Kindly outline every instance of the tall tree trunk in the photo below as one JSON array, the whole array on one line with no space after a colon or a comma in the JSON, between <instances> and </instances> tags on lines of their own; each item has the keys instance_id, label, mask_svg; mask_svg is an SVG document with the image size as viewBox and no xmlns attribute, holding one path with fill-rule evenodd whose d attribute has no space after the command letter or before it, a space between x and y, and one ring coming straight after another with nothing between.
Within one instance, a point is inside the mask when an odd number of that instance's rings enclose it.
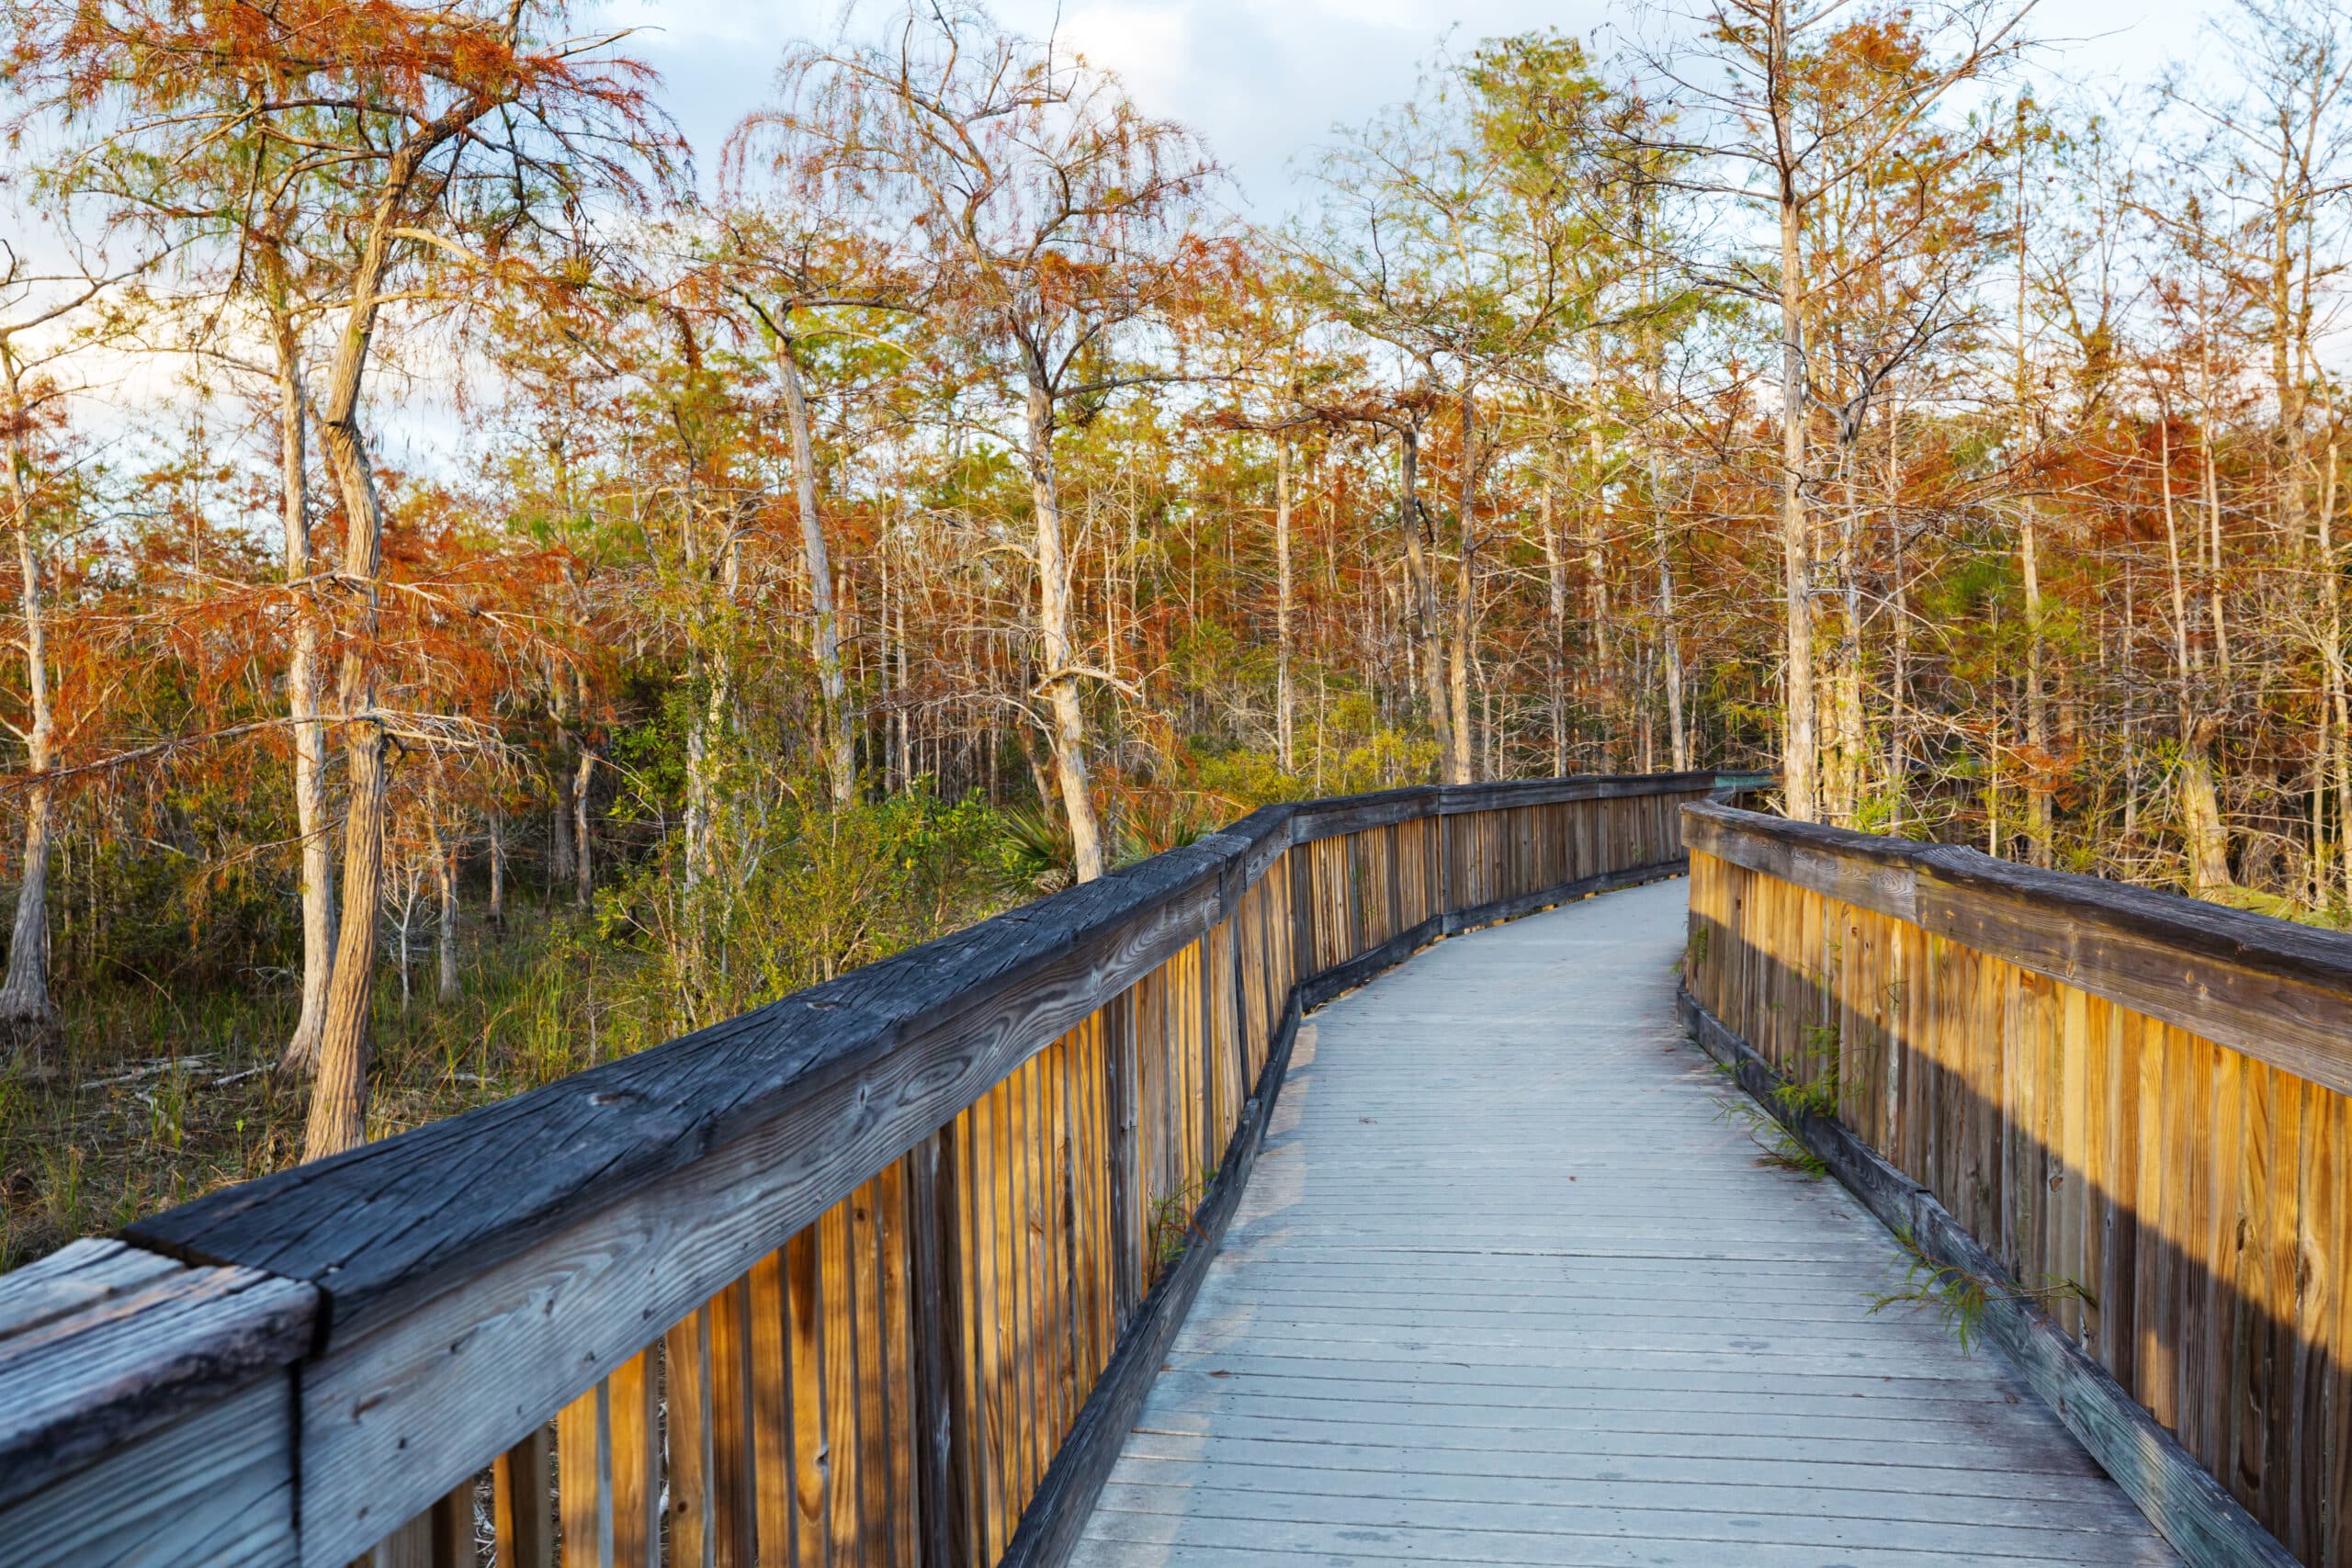
<instances>
[{"instance_id":1,"label":"tall tree trunk","mask_svg":"<svg viewBox=\"0 0 2352 1568\"><path fill-rule=\"evenodd\" d=\"M2047 869L2053 863L2053 800L2049 778L2050 743L2048 707L2043 678L2042 599L2040 582L2035 505L2029 499L2021 511L2019 531L2019 549L2027 631L2025 711L2026 718L2029 858L2031 864Z\"/></svg>"},{"instance_id":2,"label":"tall tree trunk","mask_svg":"<svg viewBox=\"0 0 2352 1568\"><path fill-rule=\"evenodd\" d=\"M1908 744L1910 622L1905 545L1900 518L1901 478L1898 408L1891 402L1887 411L1888 442L1886 480L1886 514L1888 529L1894 642L1889 707L1889 815L1887 831L1892 835L1901 831L1909 785Z\"/></svg>"},{"instance_id":3,"label":"tall tree trunk","mask_svg":"<svg viewBox=\"0 0 2352 1568\"><path fill-rule=\"evenodd\" d=\"M1399 515L1414 602L1415 626L1419 646L1418 668L1440 747L1440 778L1451 782L1458 770L1456 752L1462 739L1453 720L1443 667L1443 641L1435 581L1418 496L1419 430L1409 420L1400 427L1400 467Z\"/></svg>"},{"instance_id":4,"label":"tall tree trunk","mask_svg":"<svg viewBox=\"0 0 2352 1568\"><path fill-rule=\"evenodd\" d=\"M1791 65L1789 27L1784 6L1775 3L1771 17L1771 112L1776 141L1780 279L1782 569L1785 612L1784 682L1787 718L1783 730L1781 782L1783 810L1792 819L1815 820L1819 817L1810 520L1804 488L1806 457L1807 402L1801 243L1803 212L1798 188L1795 112L1788 82Z\"/></svg>"},{"instance_id":5,"label":"tall tree trunk","mask_svg":"<svg viewBox=\"0 0 2352 1568\"><path fill-rule=\"evenodd\" d=\"M2220 810L2211 750L2219 721L2196 713L2192 658L2188 633L2188 604L2170 470L2168 409L2160 423L2160 481L2167 546L2175 632L2176 687L2180 758L2176 781L2184 841L2188 856L2192 887L2201 897L2222 890L2230 886L2226 827Z\"/></svg>"},{"instance_id":6,"label":"tall tree trunk","mask_svg":"<svg viewBox=\"0 0 2352 1568\"><path fill-rule=\"evenodd\" d=\"M1448 690L1452 725L1457 739L1448 784L1474 783L1483 750L1465 743L1470 732L1469 696L1471 665L1476 626L1476 549L1475 510L1476 474L1475 392L1465 380L1461 400L1461 472L1459 503L1459 528Z\"/></svg>"},{"instance_id":7,"label":"tall tree trunk","mask_svg":"<svg viewBox=\"0 0 2352 1568\"><path fill-rule=\"evenodd\" d=\"M1614 648L1610 633L1611 620L1607 550L1609 527L1607 457L1598 405L1588 420L1588 459L1591 479L1590 503L1585 510L1585 563L1588 583L1587 610L1590 645L1592 703L1600 725L1599 749L1603 769L1609 768L1623 729ZM1596 350L1596 386L1600 372Z\"/></svg>"},{"instance_id":8,"label":"tall tree trunk","mask_svg":"<svg viewBox=\"0 0 2352 1568\"><path fill-rule=\"evenodd\" d=\"M1540 483L1538 521L1546 569L1546 668L1554 775L1565 776L1569 771L1566 705L1566 645L1568 592L1567 558L1559 536L1552 467L1546 458Z\"/></svg>"},{"instance_id":9,"label":"tall tree trunk","mask_svg":"<svg viewBox=\"0 0 2352 1568\"><path fill-rule=\"evenodd\" d=\"M1294 579L1292 550L1292 514L1290 443L1286 434L1276 434L1275 490L1275 540L1277 558L1277 739L1281 769L1286 773L1295 770L1295 730L1292 664Z\"/></svg>"},{"instance_id":10,"label":"tall tree trunk","mask_svg":"<svg viewBox=\"0 0 2352 1568\"><path fill-rule=\"evenodd\" d=\"M775 350L792 445L796 503L799 518L804 569L808 578L815 623L815 650L827 725L827 770L835 805L847 805L855 795L855 759L829 552L819 509L811 423L804 383L790 338L778 334Z\"/></svg>"},{"instance_id":11,"label":"tall tree trunk","mask_svg":"<svg viewBox=\"0 0 2352 1568\"><path fill-rule=\"evenodd\" d=\"M2018 545L2026 623L2025 691L2029 858L2034 866L2048 868L2052 864L2053 807L2048 774L2049 726L2043 678L2043 611L2040 581L2036 503L2030 495L2024 499L2019 512ZM2015 463L2022 473L2031 441L2030 381L2027 343L2028 228L2025 104L2020 98L2018 107L2018 163L2016 193L2015 405L2014 415Z\"/></svg>"},{"instance_id":12,"label":"tall tree trunk","mask_svg":"<svg viewBox=\"0 0 2352 1568\"><path fill-rule=\"evenodd\" d=\"M461 130L469 118L455 108L394 153L351 276L351 300L332 367L320 422L321 436L345 509L346 533L341 564L347 596L357 613L338 671L338 705L343 719L349 800L345 817L341 917L322 1032L318 1068L306 1129L303 1157L315 1159L353 1147L365 1140L370 1020L387 809L386 724L376 709L376 675L372 647L379 615L383 519L359 415L364 374L393 235L416 172L435 146Z\"/></svg>"},{"instance_id":13,"label":"tall tree trunk","mask_svg":"<svg viewBox=\"0 0 2352 1568\"><path fill-rule=\"evenodd\" d=\"M1100 823L1091 797L1085 750L1085 728L1070 622L1070 570L1064 546L1053 448L1055 421L1052 396L1041 378L1032 377L1025 406L1028 468L1034 511L1035 559L1039 583L1039 627L1045 672L1038 684L1046 700L1051 719L1050 739L1057 786L1072 838L1077 879L1081 883L1101 877L1106 868Z\"/></svg>"},{"instance_id":14,"label":"tall tree trunk","mask_svg":"<svg viewBox=\"0 0 2352 1568\"><path fill-rule=\"evenodd\" d=\"M334 870L326 792L326 728L319 715L319 632L316 595L308 583L314 569L307 504L307 426L300 348L287 297L283 268L273 247L261 248L267 275L279 400L281 503L287 579L294 588L294 620L287 675L288 710L292 730L294 793L301 844L300 883L303 949L301 1005L296 1027L282 1055L283 1066L307 1072L314 1068L322 1034L334 945Z\"/></svg>"},{"instance_id":15,"label":"tall tree trunk","mask_svg":"<svg viewBox=\"0 0 2352 1568\"><path fill-rule=\"evenodd\" d=\"M443 840L435 803L428 802L430 843L435 883L437 924L436 928L437 1001L446 1004L458 999L460 993L458 949L458 900L456 845Z\"/></svg>"},{"instance_id":16,"label":"tall tree trunk","mask_svg":"<svg viewBox=\"0 0 2352 1568\"><path fill-rule=\"evenodd\" d=\"M590 823L590 799L595 752L584 729L577 740L578 758L570 791L570 809L574 848L574 903L583 910L593 905L594 881ZM578 702L584 728L588 705L585 674L575 671Z\"/></svg>"},{"instance_id":17,"label":"tall tree trunk","mask_svg":"<svg viewBox=\"0 0 2352 1568\"><path fill-rule=\"evenodd\" d=\"M48 776L53 764L53 721L46 659L44 612L30 485L29 423L24 401L21 367L11 347L0 344L0 372L5 374L6 399L5 456L20 577L20 604L28 686L28 720L23 737L27 749L24 852L5 981L0 984L0 1031L37 1039L52 1026L55 1015L49 989L46 896L52 847L52 785Z\"/></svg>"},{"instance_id":18,"label":"tall tree trunk","mask_svg":"<svg viewBox=\"0 0 2352 1568\"><path fill-rule=\"evenodd\" d=\"M1653 502L1658 571L1658 604L1661 630L1661 669L1667 704L1673 771L1688 772L1691 765L1691 752L1686 725L1681 653L1672 565L1664 509ZM1653 494L1657 493L1658 478L1653 459Z\"/></svg>"},{"instance_id":19,"label":"tall tree trunk","mask_svg":"<svg viewBox=\"0 0 2352 1568\"><path fill-rule=\"evenodd\" d=\"M2352 904L2352 692L2347 692L2341 567L2333 538L2340 457L2336 444L2331 443L2327 451L2327 470L2323 482L2319 521L2319 552L2327 628L2324 662L2335 725L2334 786L2336 802L2336 829L2344 890L2347 904Z\"/></svg>"},{"instance_id":20,"label":"tall tree trunk","mask_svg":"<svg viewBox=\"0 0 2352 1568\"><path fill-rule=\"evenodd\" d=\"M1647 388L1647 404L1645 443L1647 454L1650 509L1657 569L1661 674L1667 704L1672 766L1677 773L1690 771L1691 753L1685 716L1682 663L1674 583L1670 532L1665 488L1664 462L1657 430L1665 406L1663 385L1664 358L1655 326L1645 324L1641 334ZM1656 299L1655 267L1644 271L1641 303L1647 313Z\"/></svg>"},{"instance_id":21,"label":"tall tree trunk","mask_svg":"<svg viewBox=\"0 0 2352 1568\"><path fill-rule=\"evenodd\" d=\"M486 817L486 835L489 852L488 875L489 882L486 920L493 935L503 939L505 930L505 880L507 852L505 837L506 825L503 810L493 807Z\"/></svg>"},{"instance_id":22,"label":"tall tree trunk","mask_svg":"<svg viewBox=\"0 0 2352 1568\"><path fill-rule=\"evenodd\" d=\"M558 886L569 884L574 876L574 848L568 780L555 783L550 807L550 848L548 865L548 888L550 897ZM571 673L570 669L552 665L547 671L551 717L560 737L570 738L571 730L570 720Z\"/></svg>"}]
</instances>

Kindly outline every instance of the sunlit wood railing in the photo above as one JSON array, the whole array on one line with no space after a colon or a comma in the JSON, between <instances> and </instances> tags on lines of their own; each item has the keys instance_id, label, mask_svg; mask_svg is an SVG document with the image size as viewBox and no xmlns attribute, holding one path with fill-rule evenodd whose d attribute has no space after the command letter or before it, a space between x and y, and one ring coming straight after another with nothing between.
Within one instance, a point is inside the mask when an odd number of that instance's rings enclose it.
<instances>
[{"instance_id":1,"label":"sunlit wood railing","mask_svg":"<svg viewBox=\"0 0 2352 1568\"><path fill-rule=\"evenodd\" d=\"M1241 1189L1303 1010L1445 933L1680 869L1678 807L1758 780L1682 774L1419 789L1262 809L1227 830L665 1045L357 1151L224 1190L0 1279L0 1556L11 1562L460 1565L1053 1563L1066 1554Z\"/></svg>"},{"instance_id":2,"label":"sunlit wood railing","mask_svg":"<svg viewBox=\"0 0 2352 1568\"><path fill-rule=\"evenodd\" d=\"M1952 1287L1978 1292L1983 1327L2192 1562L2352 1564L2352 938L2097 878L2031 870L1962 849L1890 840L1701 804L1684 813L1692 870L1684 1011L1697 1036L1725 1058Z\"/></svg>"}]
</instances>

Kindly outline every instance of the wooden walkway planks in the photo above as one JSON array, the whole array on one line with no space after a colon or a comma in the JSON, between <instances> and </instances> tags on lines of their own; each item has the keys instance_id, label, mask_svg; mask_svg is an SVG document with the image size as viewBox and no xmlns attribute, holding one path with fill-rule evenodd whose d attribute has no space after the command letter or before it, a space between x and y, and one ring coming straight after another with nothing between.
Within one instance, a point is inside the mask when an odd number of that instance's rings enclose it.
<instances>
[{"instance_id":1,"label":"wooden walkway planks","mask_svg":"<svg viewBox=\"0 0 2352 1568\"><path fill-rule=\"evenodd\" d=\"M2174 1554L1993 1351L1965 1354L1930 1315L1902 1307L1871 1316L1868 1297L1900 1273L1891 1238L1838 1185L1758 1167L1745 1126L1719 1113L1735 1098L1674 1023L1672 965L1683 943L1685 885L1673 882L1615 894L1445 942L1323 1010L1299 1049L1241 1209L1091 1520L1076 1562L1090 1568L1301 1561L1326 1563L1713 1564L1735 1559L1746 1568L1922 1568L1926 1563L2165 1563Z\"/></svg>"}]
</instances>

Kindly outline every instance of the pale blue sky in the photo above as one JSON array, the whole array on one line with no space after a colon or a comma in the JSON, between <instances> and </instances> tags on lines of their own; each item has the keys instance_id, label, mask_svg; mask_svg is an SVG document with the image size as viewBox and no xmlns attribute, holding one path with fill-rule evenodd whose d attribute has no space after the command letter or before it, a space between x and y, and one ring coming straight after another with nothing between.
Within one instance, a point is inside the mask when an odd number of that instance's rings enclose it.
<instances>
[{"instance_id":1,"label":"pale blue sky","mask_svg":"<svg viewBox=\"0 0 2352 1568\"><path fill-rule=\"evenodd\" d=\"M1356 120L1412 93L1417 69L1450 28L1460 41L1550 25L1579 35L1665 14L1644 6L1592 0L995 0L999 18L1033 36L1056 28L1091 59L1117 70L1146 110L1183 120L1205 135L1257 215L1272 217L1291 204L1293 159L1324 139L1333 122ZM647 29L632 45L665 73L664 98L709 166L728 129L767 95L773 67L788 39L831 33L838 10L834 0L619 0L607 11L616 20ZM2191 53L2199 19L2213 7L2192 0L2042 0L2030 20L2035 36L2052 41L2035 67L2045 79L2080 89L2108 92L2153 76L2168 59ZM871 3L864 8L877 19L891 7Z\"/></svg>"}]
</instances>

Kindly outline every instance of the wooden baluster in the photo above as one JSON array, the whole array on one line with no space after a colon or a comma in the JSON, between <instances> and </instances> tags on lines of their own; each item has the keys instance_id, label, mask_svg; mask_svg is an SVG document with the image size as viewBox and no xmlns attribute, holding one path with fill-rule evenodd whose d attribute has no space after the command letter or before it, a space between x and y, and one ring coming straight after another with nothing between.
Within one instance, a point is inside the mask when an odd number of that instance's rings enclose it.
<instances>
[{"instance_id":1,"label":"wooden baluster","mask_svg":"<svg viewBox=\"0 0 2352 1568\"><path fill-rule=\"evenodd\" d=\"M753 1291L749 1274L723 1289L710 1301L709 1403L710 1560L714 1568L759 1568L762 1471L755 1436L754 1353L759 1342L752 1316ZM771 1271L771 1303L774 1297L775 1261L772 1256L762 1264ZM788 1537L777 1543L779 1557L788 1550ZM782 1473L789 1463L779 1458L776 1468Z\"/></svg>"},{"instance_id":2,"label":"wooden baluster","mask_svg":"<svg viewBox=\"0 0 2352 1568\"><path fill-rule=\"evenodd\" d=\"M614 1568L659 1568L661 1475L655 1355L649 1349L617 1367L608 1381L607 1420Z\"/></svg>"},{"instance_id":3,"label":"wooden baluster","mask_svg":"<svg viewBox=\"0 0 2352 1568\"><path fill-rule=\"evenodd\" d=\"M914 1392L915 1360L910 1217L910 1171L922 1146L888 1166L880 1178L877 1236L882 1292L887 1420L884 1461L891 1568L917 1568L921 1554L920 1504L914 1477L917 1450L922 1440Z\"/></svg>"},{"instance_id":4,"label":"wooden baluster","mask_svg":"<svg viewBox=\"0 0 2352 1568\"><path fill-rule=\"evenodd\" d=\"M785 1248L762 1258L748 1274L741 1304L750 1371L746 1416L752 1441L755 1561L763 1565L773 1562L795 1562L806 1560L797 1553L798 1479L794 1381L791 1374Z\"/></svg>"},{"instance_id":5,"label":"wooden baluster","mask_svg":"<svg viewBox=\"0 0 2352 1568\"><path fill-rule=\"evenodd\" d=\"M602 1382L566 1405L557 1418L558 1493L564 1568L612 1568L612 1529L605 1411L608 1385Z\"/></svg>"},{"instance_id":6,"label":"wooden baluster","mask_svg":"<svg viewBox=\"0 0 2352 1568\"><path fill-rule=\"evenodd\" d=\"M846 1308L854 1337L853 1390L843 1416L851 1430L854 1469L850 1482L855 1503L856 1562L887 1568L889 1557L888 1387L885 1368L886 1314L881 1291L878 1207L881 1201L879 1177L868 1179L853 1196L847 1208L848 1257Z\"/></svg>"},{"instance_id":7,"label":"wooden baluster","mask_svg":"<svg viewBox=\"0 0 2352 1568\"><path fill-rule=\"evenodd\" d=\"M373 1553L373 1568L472 1568L477 1557L474 1521L474 1482L469 1479L386 1539Z\"/></svg>"},{"instance_id":8,"label":"wooden baluster","mask_svg":"<svg viewBox=\"0 0 2352 1568\"><path fill-rule=\"evenodd\" d=\"M970 1407L965 1371L968 1317L962 1256L957 1145L963 1117L944 1124L917 1147L910 1160L909 1214L914 1336L915 1468L922 1561L929 1568L970 1568L973 1562L970 1502L972 1489L970 1429L959 1416Z\"/></svg>"},{"instance_id":9,"label":"wooden baluster","mask_svg":"<svg viewBox=\"0 0 2352 1568\"><path fill-rule=\"evenodd\" d=\"M785 1384L790 1394L793 1562L805 1568L831 1562L829 1497L831 1460L827 1450L822 1319L824 1298L819 1235L822 1219L790 1238L783 1251L782 1288L784 1337L781 1362ZM763 1563L769 1551L769 1530L763 1517L762 1540Z\"/></svg>"},{"instance_id":10,"label":"wooden baluster","mask_svg":"<svg viewBox=\"0 0 2352 1568\"><path fill-rule=\"evenodd\" d=\"M1136 1096L1136 998L1133 989L1117 998L1109 1012L1110 1036L1104 1052L1108 1183L1114 1274L1114 1334L1123 1335L1142 1295L1144 1276L1138 1243L1140 1212L1137 1121Z\"/></svg>"},{"instance_id":11,"label":"wooden baluster","mask_svg":"<svg viewBox=\"0 0 2352 1568\"><path fill-rule=\"evenodd\" d=\"M676 1568L708 1568L715 1559L712 1400L712 1310L707 1303L667 1331L663 1342L663 1387L665 1397L668 1477L669 1562Z\"/></svg>"},{"instance_id":12,"label":"wooden baluster","mask_svg":"<svg viewBox=\"0 0 2352 1568\"><path fill-rule=\"evenodd\" d=\"M556 1568L556 1538L550 1470L552 1456L551 1429L542 1425L504 1452L493 1467L493 1526L496 1568Z\"/></svg>"}]
</instances>

